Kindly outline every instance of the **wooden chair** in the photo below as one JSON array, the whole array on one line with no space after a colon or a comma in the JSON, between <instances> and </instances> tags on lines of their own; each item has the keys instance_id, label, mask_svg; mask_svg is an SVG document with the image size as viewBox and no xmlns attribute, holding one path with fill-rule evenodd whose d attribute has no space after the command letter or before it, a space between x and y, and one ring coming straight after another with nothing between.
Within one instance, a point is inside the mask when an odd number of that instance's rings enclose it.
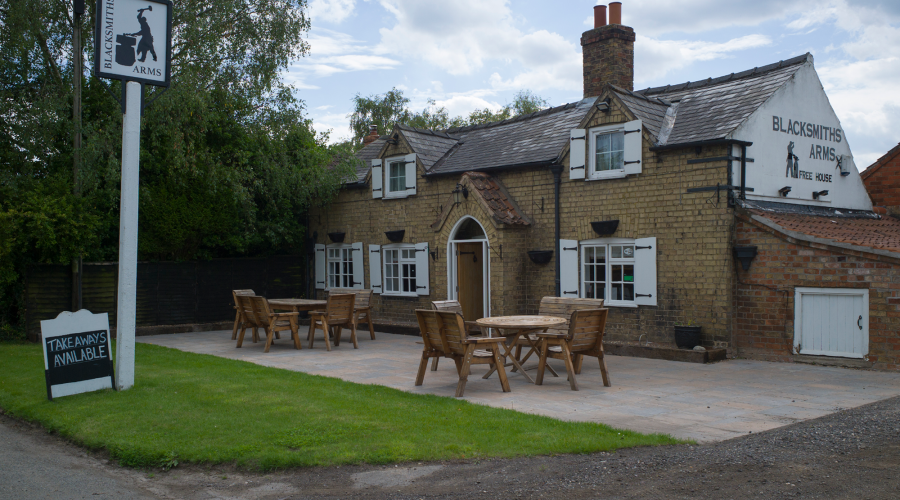
<instances>
[{"instance_id":1,"label":"wooden chair","mask_svg":"<svg viewBox=\"0 0 900 500\"><path fill-rule=\"evenodd\" d=\"M334 288L329 290L329 296L332 294L345 294L352 293L356 295L355 304L354 309L356 313L356 324L359 325L362 321L366 321L368 325L371 339L375 340L374 328L370 312L370 302L373 292L371 289Z\"/></svg>"},{"instance_id":2,"label":"wooden chair","mask_svg":"<svg viewBox=\"0 0 900 500\"><path fill-rule=\"evenodd\" d=\"M245 320L241 310L238 304L237 296L240 295L253 296L257 294L251 289L232 290L234 302L234 307L236 311L236 315L233 328L232 340L236 340L239 327ZM256 340L256 330L254 330L254 343Z\"/></svg>"},{"instance_id":3,"label":"wooden chair","mask_svg":"<svg viewBox=\"0 0 900 500\"><path fill-rule=\"evenodd\" d=\"M346 326L351 329L351 338L354 348L358 348L356 332L356 315L354 309L356 294L332 294L328 295L326 311L310 311L309 345L312 349L316 330L322 330L325 338L327 351L331 351L331 334L333 333L336 347L340 342L341 329Z\"/></svg>"},{"instance_id":4,"label":"wooden chair","mask_svg":"<svg viewBox=\"0 0 900 500\"><path fill-rule=\"evenodd\" d=\"M500 355L499 343L505 341L503 337L490 338L486 337L474 338L468 337L465 323L458 313L446 311L416 310L416 314L424 344L424 348L417 375L415 385L422 386L429 358L447 357L453 359L458 369L459 380L455 396L462 398L472 364L487 364L497 367L503 392L510 392L509 384L503 366L504 360Z\"/></svg>"},{"instance_id":5,"label":"wooden chair","mask_svg":"<svg viewBox=\"0 0 900 500\"><path fill-rule=\"evenodd\" d=\"M239 296L239 300L244 304L249 303L250 307L245 313L254 328L254 334L256 328L262 328L266 333L267 338L264 352L268 353L277 332L281 331L290 330L294 345L297 350L302 348L299 336L297 322L298 312L272 313L265 297L253 296ZM237 348L241 348L247 326L246 322L239 335L237 342Z\"/></svg>"},{"instance_id":6,"label":"wooden chair","mask_svg":"<svg viewBox=\"0 0 900 500\"><path fill-rule=\"evenodd\" d=\"M538 314L542 316L552 316L566 319L566 323L556 327L548 329L548 333L568 334L569 322L574 311L581 310L598 309L603 307L604 299L569 298L563 297L547 297L543 297L540 303ZM529 348L532 347L532 343L525 339L520 339L517 344L515 354L522 364L534 353L531 350L526 354L525 359L521 359L521 351L523 347ZM575 367L576 373L580 373L582 359L580 355L576 357ZM529 339L533 342L537 341L536 335L531 335ZM548 368L554 376L558 376L554 370L548 366Z\"/></svg>"},{"instance_id":7,"label":"wooden chair","mask_svg":"<svg viewBox=\"0 0 900 500\"><path fill-rule=\"evenodd\" d=\"M541 341L541 352L535 384L542 385L544 370L547 365L547 358L564 359L570 385L573 390L578 390L576 379L575 356L592 356L598 358L604 386L610 387L609 375L605 362L602 343L608 313L608 309L580 310L574 311L569 322L568 332L564 334L551 332L537 334Z\"/></svg>"},{"instance_id":8,"label":"wooden chair","mask_svg":"<svg viewBox=\"0 0 900 500\"><path fill-rule=\"evenodd\" d=\"M480 337L482 333L481 328L473 321L465 321L461 304L456 300L447 300L443 301L432 301L432 310L453 312L459 314L464 320L467 330L467 335L474 337ZM437 371L439 357L435 357L432 362L431 371Z\"/></svg>"}]
</instances>

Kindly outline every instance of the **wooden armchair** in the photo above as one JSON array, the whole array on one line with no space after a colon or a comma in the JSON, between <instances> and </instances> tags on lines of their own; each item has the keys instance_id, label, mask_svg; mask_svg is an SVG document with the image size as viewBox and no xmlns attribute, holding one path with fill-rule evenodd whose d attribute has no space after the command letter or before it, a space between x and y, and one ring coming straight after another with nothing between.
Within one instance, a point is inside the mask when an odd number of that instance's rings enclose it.
<instances>
[{"instance_id":1,"label":"wooden armchair","mask_svg":"<svg viewBox=\"0 0 900 500\"><path fill-rule=\"evenodd\" d=\"M329 296L332 294L345 294L352 293L356 295L355 304L354 309L356 313L356 324L359 325L364 321L368 324L371 339L375 340L374 328L370 312L370 302L373 292L371 289L334 288L329 290Z\"/></svg>"},{"instance_id":2,"label":"wooden armchair","mask_svg":"<svg viewBox=\"0 0 900 500\"><path fill-rule=\"evenodd\" d=\"M572 298L562 297L547 297L541 299L538 314L542 316L552 316L566 319L566 323L556 327L548 329L549 333L567 334L569 329L569 321L574 311L581 310L597 309L602 308L604 303L603 299ZM517 344L515 355L522 365L535 351L530 349L523 360L521 358L521 351L523 347L529 348L534 346L539 338L533 333L529 339L520 339ZM576 374L581 372L581 356L577 355L575 363ZM547 367L554 376L558 376L554 370L549 366Z\"/></svg>"},{"instance_id":3,"label":"wooden armchair","mask_svg":"<svg viewBox=\"0 0 900 500\"><path fill-rule=\"evenodd\" d=\"M468 337L466 326L460 314L454 312L427 310L415 310L424 343L424 348L417 375L415 385L422 386L429 358L447 357L453 359L458 369L459 380L455 396L462 398L472 364L488 364L497 369L503 392L511 392L504 368L504 360L500 353L499 343L505 341L503 337L487 338L489 337L474 338Z\"/></svg>"},{"instance_id":4,"label":"wooden armchair","mask_svg":"<svg viewBox=\"0 0 900 500\"><path fill-rule=\"evenodd\" d=\"M335 346L339 345L342 327L349 327L351 331L351 338L354 348L358 348L356 332L356 315L354 309L356 294L332 294L328 297L326 311L310 311L309 345L312 349L316 330L322 330L325 338L327 351L331 351L331 335L334 334Z\"/></svg>"},{"instance_id":5,"label":"wooden armchair","mask_svg":"<svg viewBox=\"0 0 900 500\"><path fill-rule=\"evenodd\" d=\"M604 386L611 387L608 372L605 362L602 343L608 313L608 309L574 310L569 323L568 332L564 334L547 332L536 334L541 340L541 354L535 383L540 386L543 381L544 370L547 365L547 358L561 359L565 361L565 365L572 390L578 390L576 379L575 356L592 356L598 358Z\"/></svg>"},{"instance_id":6,"label":"wooden armchair","mask_svg":"<svg viewBox=\"0 0 900 500\"><path fill-rule=\"evenodd\" d=\"M245 322L237 340L237 348L241 348L247 326L253 326L255 336L257 328L262 328L266 333L267 338L264 352L268 353L278 331L290 330L294 345L296 349L301 349L297 323L298 312L272 313L265 297L253 296L237 296L242 304L249 304L249 310L245 310L245 316L249 321Z\"/></svg>"},{"instance_id":7,"label":"wooden armchair","mask_svg":"<svg viewBox=\"0 0 900 500\"><path fill-rule=\"evenodd\" d=\"M257 294L251 289L232 290L234 302L234 307L236 311L236 315L233 328L232 340L236 340L239 327L245 320L238 302L237 296L241 295L248 296L253 296ZM254 342L257 342L257 333L254 328Z\"/></svg>"},{"instance_id":8,"label":"wooden armchair","mask_svg":"<svg viewBox=\"0 0 900 500\"><path fill-rule=\"evenodd\" d=\"M473 321L465 321L462 310L461 304L456 300L447 300L443 301L432 301L432 310L452 312L459 314L464 320L468 335L472 337L480 337L482 334L481 328ZM438 357L435 357L432 362L431 370L436 372L438 365Z\"/></svg>"}]
</instances>

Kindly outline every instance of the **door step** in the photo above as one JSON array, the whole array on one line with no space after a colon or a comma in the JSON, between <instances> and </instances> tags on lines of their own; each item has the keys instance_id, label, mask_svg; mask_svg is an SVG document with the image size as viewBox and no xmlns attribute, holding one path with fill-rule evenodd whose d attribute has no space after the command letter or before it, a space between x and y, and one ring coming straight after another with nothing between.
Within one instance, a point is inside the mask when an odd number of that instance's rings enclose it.
<instances>
[{"instance_id":1,"label":"door step","mask_svg":"<svg viewBox=\"0 0 900 500\"><path fill-rule=\"evenodd\" d=\"M794 362L806 364L851 368L871 369L875 363L863 359L821 356L805 355L793 355L792 358Z\"/></svg>"}]
</instances>

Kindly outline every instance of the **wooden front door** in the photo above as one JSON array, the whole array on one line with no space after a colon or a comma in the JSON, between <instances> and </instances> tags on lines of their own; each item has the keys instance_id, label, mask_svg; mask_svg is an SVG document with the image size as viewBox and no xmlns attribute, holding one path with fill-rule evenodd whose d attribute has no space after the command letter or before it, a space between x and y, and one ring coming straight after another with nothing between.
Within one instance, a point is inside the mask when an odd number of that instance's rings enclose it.
<instances>
[{"instance_id":1,"label":"wooden front door","mask_svg":"<svg viewBox=\"0 0 900 500\"><path fill-rule=\"evenodd\" d=\"M484 260L482 243L459 243L456 245L457 251L457 269L458 299L461 305L465 321L474 321L484 317Z\"/></svg>"}]
</instances>

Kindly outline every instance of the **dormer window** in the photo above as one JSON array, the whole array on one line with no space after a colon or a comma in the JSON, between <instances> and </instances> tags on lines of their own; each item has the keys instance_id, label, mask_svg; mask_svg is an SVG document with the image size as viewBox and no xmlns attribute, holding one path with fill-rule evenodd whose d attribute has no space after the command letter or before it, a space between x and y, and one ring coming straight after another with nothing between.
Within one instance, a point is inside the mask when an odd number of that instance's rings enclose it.
<instances>
[{"instance_id":1,"label":"dormer window","mask_svg":"<svg viewBox=\"0 0 900 500\"><path fill-rule=\"evenodd\" d=\"M393 196L406 196L406 188L407 184L406 177L406 168L403 157L388 161L388 189L386 195L390 197Z\"/></svg>"},{"instance_id":2,"label":"dormer window","mask_svg":"<svg viewBox=\"0 0 900 500\"><path fill-rule=\"evenodd\" d=\"M574 180L579 179L590 180L622 178L628 175L634 175L642 173L642 154L643 150L642 131L642 123L640 119L622 123L604 125L588 129L574 129L570 131L570 150L569 163L570 179Z\"/></svg>"},{"instance_id":3,"label":"dormer window","mask_svg":"<svg viewBox=\"0 0 900 500\"><path fill-rule=\"evenodd\" d=\"M611 173L619 174L624 171L624 127L619 127L611 130L605 127L600 129L595 129L591 131L592 154L591 161L591 174L592 178L599 178L608 175Z\"/></svg>"},{"instance_id":4,"label":"dormer window","mask_svg":"<svg viewBox=\"0 0 900 500\"><path fill-rule=\"evenodd\" d=\"M374 198L404 198L416 194L417 170L416 154L402 156L385 159L382 166L382 160L376 159L372 160L372 190Z\"/></svg>"}]
</instances>

